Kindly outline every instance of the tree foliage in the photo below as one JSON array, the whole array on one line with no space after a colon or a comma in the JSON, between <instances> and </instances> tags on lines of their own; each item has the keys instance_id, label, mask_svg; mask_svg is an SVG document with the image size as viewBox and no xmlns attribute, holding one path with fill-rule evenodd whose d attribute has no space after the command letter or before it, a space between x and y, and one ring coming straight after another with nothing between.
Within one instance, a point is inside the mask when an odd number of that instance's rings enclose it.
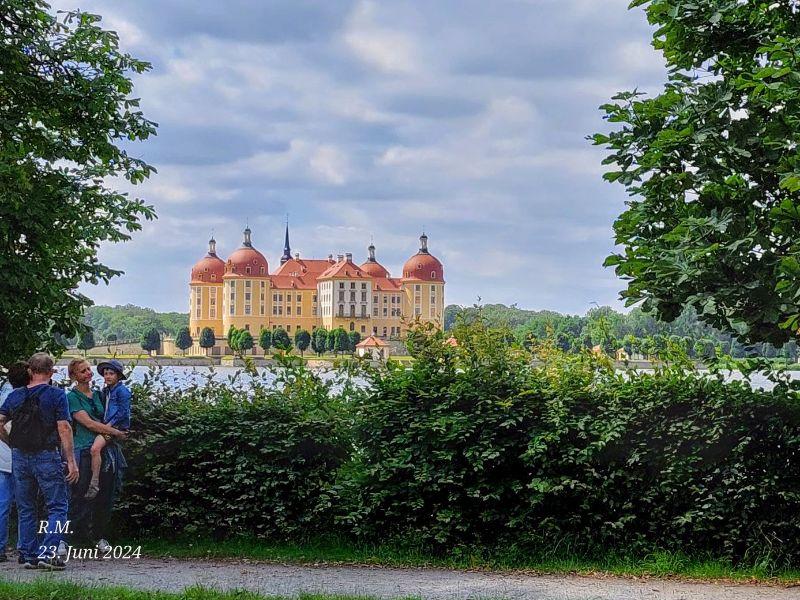
<instances>
[{"instance_id":1,"label":"tree foliage","mask_svg":"<svg viewBox=\"0 0 800 600\"><path fill-rule=\"evenodd\" d=\"M254 340L252 334L247 330L240 330L238 336L237 342L238 350L241 352L245 352L252 349L254 345Z\"/></svg>"},{"instance_id":2,"label":"tree foliage","mask_svg":"<svg viewBox=\"0 0 800 600\"><path fill-rule=\"evenodd\" d=\"M622 92L602 108L615 130L592 138L612 152L604 162L613 166L604 179L622 184L632 197L626 211L615 221L616 242L625 248L605 261L629 283L621 295L630 304L641 302L667 321L676 318L687 304L696 308L701 319L720 329L735 332L740 341L782 343L796 337L800 326L800 161L800 10L796 1L683 0L633 0L632 7L645 7L649 22L656 27L653 44L664 56L670 72L662 93L652 99L637 91Z\"/></svg>"},{"instance_id":3,"label":"tree foliage","mask_svg":"<svg viewBox=\"0 0 800 600\"><path fill-rule=\"evenodd\" d=\"M292 347L292 343L290 338L288 334L284 329L279 327L273 333L273 346L277 349L285 352L290 350Z\"/></svg>"},{"instance_id":4,"label":"tree foliage","mask_svg":"<svg viewBox=\"0 0 800 600\"><path fill-rule=\"evenodd\" d=\"M84 331L80 337L77 348L83 351L86 357L86 351L94 348L96 344L95 340L94 333L91 329L87 329L89 330Z\"/></svg>"},{"instance_id":5,"label":"tree foliage","mask_svg":"<svg viewBox=\"0 0 800 600\"><path fill-rule=\"evenodd\" d=\"M270 329L265 328L260 331L258 345L261 347L264 354L267 354L269 350L272 345L272 333Z\"/></svg>"},{"instance_id":6,"label":"tree foliage","mask_svg":"<svg viewBox=\"0 0 800 600\"><path fill-rule=\"evenodd\" d=\"M204 327L201 331L199 342L200 346L205 349L212 348L216 345L216 339L213 328L208 327Z\"/></svg>"},{"instance_id":7,"label":"tree foliage","mask_svg":"<svg viewBox=\"0 0 800 600\"><path fill-rule=\"evenodd\" d=\"M101 29L99 16L74 11L54 17L48 5L40 0L4 0L0 13L0 266L4 282L0 290L0 364L7 364L38 349L60 352L62 338L75 336L81 329L83 310L92 302L77 291L80 282L103 283L122 272L98 261L99 244L129 240L131 232L141 229L141 220L155 218L153 207L112 188L109 182L121 177L136 185L153 173L152 167L128 154L127 142L146 139L155 133L155 124L144 117L133 94L131 75L149 70L150 65L119 50L117 33Z\"/></svg>"},{"instance_id":8,"label":"tree foliage","mask_svg":"<svg viewBox=\"0 0 800 600\"><path fill-rule=\"evenodd\" d=\"M357 345L361 340L361 336L359 332L355 331L348 332L348 349L351 353L355 351Z\"/></svg>"},{"instance_id":9,"label":"tree foliage","mask_svg":"<svg viewBox=\"0 0 800 600\"><path fill-rule=\"evenodd\" d=\"M306 330L301 328L296 331L294 337L295 345L300 352L301 352L301 357L306 349L307 350L311 342L311 334Z\"/></svg>"},{"instance_id":10,"label":"tree foliage","mask_svg":"<svg viewBox=\"0 0 800 600\"><path fill-rule=\"evenodd\" d=\"M146 351L151 352L160 350L161 344L161 337L159 332L156 328L152 328L143 333L140 342L141 347Z\"/></svg>"},{"instance_id":11,"label":"tree foliage","mask_svg":"<svg viewBox=\"0 0 800 600\"><path fill-rule=\"evenodd\" d=\"M188 327L186 327L181 329L175 339L175 343L176 347L183 351L184 355L186 350L192 346L194 342Z\"/></svg>"},{"instance_id":12,"label":"tree foliage","mask_svg":"<svg viewBox=\"0 0 800 600\"><path fill-rule=\"evenodd\" d=\"M115 335L118 340L135 340L140 338L143 332L151 328L155 328L175 337L181 329L189 326L189 318L188 313L180 313L174 312L160 313L150 309L128 304L123 306L91 306L85 309L83 322L94 329L98 336L108 340L110 335Z\"/></svg>"},{"instance_id":13,"label":"tree foliage","mask_svg":"<svg viewBox=\"0 0 800 600\"><path fill-rule=\"evenodd\" d=\"M328 331L323 327L319 327L312 332L311 346L313 351L319 355L321 355L325 353L327 349L327 339Z\"/></svg>"}]
</instances>

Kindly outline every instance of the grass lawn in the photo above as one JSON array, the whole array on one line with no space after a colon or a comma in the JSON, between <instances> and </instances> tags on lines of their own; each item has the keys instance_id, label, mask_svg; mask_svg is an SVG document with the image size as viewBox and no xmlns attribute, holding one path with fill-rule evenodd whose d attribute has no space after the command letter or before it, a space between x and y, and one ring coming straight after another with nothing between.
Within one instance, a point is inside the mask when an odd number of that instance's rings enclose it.
<instances>
[{"instance_id":1,"label":"grass lawn","mask_svg":"<svg viewBox=\"0 0 800 600\"><path fill-rule=\"evenodd\" d=\"M726 561L707 557L690 557L680 553L657 551L641 557L612 553L596 558L587 558L571 555L542 554L538 556L522 555L509 552L505 555L483 556L478 553L463 553L445 557L434 557L419 551L388 546L362 546L330 540L322 540L301 544L244 539L213 541L201 539L187 539L176 541L158 540L138 541L146 555L153 557L196 558L245 558L258 560L303 563L364 564L390 566L425 566L458 569L517 570L553 574L606 574L624 576L672 577L701 580L730 580L744 582L765 582L787 584L800 584L800 569L773 570L765 566L735 566Z\"/></svg>"},{"instance_id":2,"label":"grass lawn","mask_svg":"<svg viewBox=\"0 0 800 600\"><path fill-rule=\"evenodd\" d=\"M15 583L0 581L0 600L266 600L264 599L281 600L288 597L280 596L266 596L243 591L229 592L221 592L200 588L190 588L180 593L155 592L134 590L128 588L84 586L71 583L48 580L42 580L32 583ZM365 597L349 596L315 595L302 594L297 596L291 596L292 600L365 600Z\"/></svg>"}]
</instances>

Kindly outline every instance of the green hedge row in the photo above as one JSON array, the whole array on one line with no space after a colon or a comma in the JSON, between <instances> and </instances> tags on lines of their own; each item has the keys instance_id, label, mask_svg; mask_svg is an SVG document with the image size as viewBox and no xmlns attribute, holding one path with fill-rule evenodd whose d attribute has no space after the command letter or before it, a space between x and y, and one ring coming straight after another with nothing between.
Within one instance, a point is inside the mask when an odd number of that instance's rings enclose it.
<instances>
[{"instance_id":1,"label":"green hedge row","mask_svg":"<svg viewBox=\"0 0 800 600\"><path fill-rule=\"evenodd\" d=\"M348 386L337 391L300 367L286 368L279 386L241 393L222 386L185 391L174 398L137 399L140 436L132 453L133 469L121 508L147 529L290 537L332 532L369 541L414 540L442 550L460 546L543 548L646 550L656 547L742 559L798 564L800 554L800 401L788 391L763 392L674 369L651 375L618 374L589 356L566 356L544 348L535 367L528 353L508 347L505 334L474 324L458 330L459 347L444 344L441 334L421 333L411 342L417 359L412 365L361 373L370 385L367 392Z\"/></svg>"}]
</instances>

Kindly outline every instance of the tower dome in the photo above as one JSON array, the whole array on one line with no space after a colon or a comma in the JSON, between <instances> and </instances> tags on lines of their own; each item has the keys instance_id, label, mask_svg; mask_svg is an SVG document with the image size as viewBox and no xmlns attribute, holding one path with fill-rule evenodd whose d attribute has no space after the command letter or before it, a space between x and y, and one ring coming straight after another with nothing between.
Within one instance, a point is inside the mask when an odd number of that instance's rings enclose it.
<instances>
[{"instance_id":1,"label":"tower dome","mask_svg":"<svg viewBox=\"0 0 800 600\"><path fill-rule=\"evenodd\" d=\"M191 272L191 283L206 283L221 282L225 271L225 263L216 255L216 240L212 237L209 241L209 246L208 253L193 266Z\"/></svg>"},{"instance_id":2,"label":"tower dome","mask_svg":"<svg viewBox=\"0 0 800 600\"><path fill-rule=\"evenodd\" d=\"M251 237L251 231L248 226L244 231L244 238L242 246L231 254L225 263L225 277L266 277L269 275L267 259L257 250L252 246Z\"/></svg>"},{"instance_id":3,"label":"tower dome","mask_svg":"<svg viewBox=\"0 0 800 600\"><path fill-rule=\"evenodd\" d=\"M433 282L444 283L443 267L440 261L430 253L427 247L428 237L423 233L420 238L420 248L418 252L406 261L403 267L402 278L406 280L430 281Z\"/></svg>"},{"instance_id":4,"label":"tower dome","mask_svg":"<svg viewBox=\"0 0 800 600\"><path fill-rule=\"evenodd\" d=\"M368 260L363 263L360 267L361 269L372 277L379 278L389 278L390 276L389 271L377 261L375 257L375 247L373 243L368 248L369 256Z\"/></svg>"}]
</instances>

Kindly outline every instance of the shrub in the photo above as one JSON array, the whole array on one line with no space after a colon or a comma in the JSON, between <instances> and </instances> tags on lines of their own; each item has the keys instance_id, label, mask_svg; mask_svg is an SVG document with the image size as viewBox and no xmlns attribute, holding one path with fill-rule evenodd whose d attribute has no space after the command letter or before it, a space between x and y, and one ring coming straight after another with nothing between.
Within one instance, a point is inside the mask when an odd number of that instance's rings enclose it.
<instances>
[{"instance_id":1,"label":"shrub","mask_svg":"<svg viewBox=\"0 0 800 600\"><path fill-rule=\"evenodd\" d=\"M121 507L126 520L150 530L198 531L223 536L303 537L327 531L373 543L396 539L444 551L465 547L541 550L568 547L574 551L651 551L658 548L777 565L800 561L800 403L795 393L782 386L769 393L669 366L652 374L616 373L608 360L585 354L568 355L547 344L535 348L536 362L528 351L511 345L507 331L487 328L480 321L453 329L458 345L446 344L444 335L422 324L408 336L415 360L409 365L390 361L385 370L342 359L340 381L323 382L291 357L282 358L277 383L250 387L216 384L178 392L136 387L136 429L143 434L132 443L130 480ZM367 377L367 390L356 386L353 374Z\"/></svg>"},{"instance_id":2,"label":"shrub","mask_svg":"<svg viewBox=\"0 0 800 600\"><path fill-rule=\"evenodd\" d=\"M323 382L308 370L286 361L277 381L269 386L258 383L242 387L210 382L207 386L177 392L148 385L134 387L135 430L141 432L128 443L130 469L124 493L118 508L124 523L136 523L136 531L203 533L216 536L245 535L284 538L327 529L331 518L331 487L339 465L345 460L349 443L341 397L330 390L334 382Z\"/></svg>"}]
</instances>

